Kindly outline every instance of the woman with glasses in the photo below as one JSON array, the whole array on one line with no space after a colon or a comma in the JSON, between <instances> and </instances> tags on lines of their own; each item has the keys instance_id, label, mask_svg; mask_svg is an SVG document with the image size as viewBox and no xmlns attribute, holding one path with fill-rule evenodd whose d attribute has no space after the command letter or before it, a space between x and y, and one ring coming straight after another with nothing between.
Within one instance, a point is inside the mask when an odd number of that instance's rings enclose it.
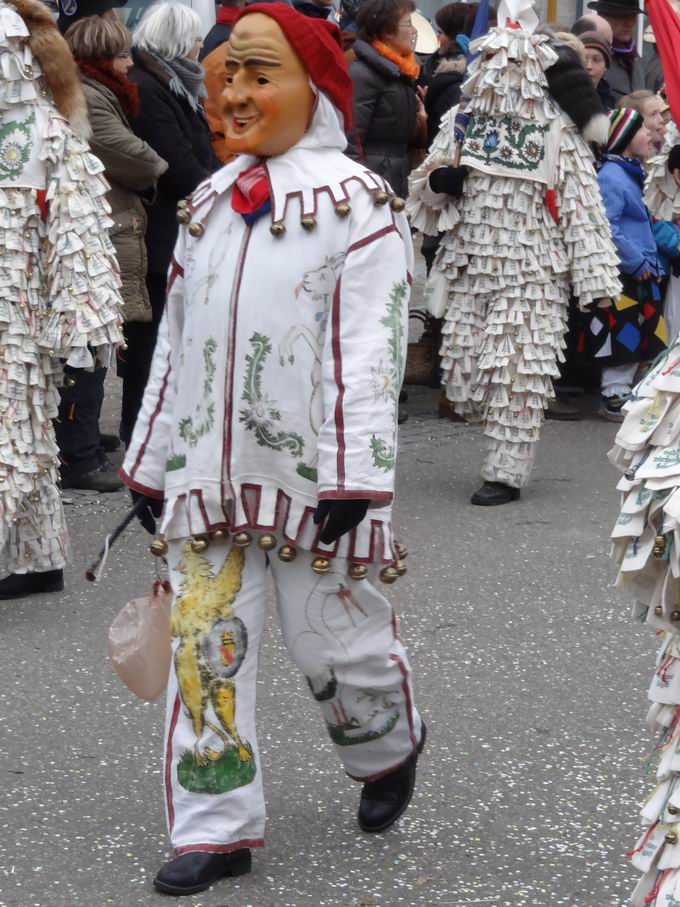
<instances>
[{"instance_id":1,"label":"woman with glasses","mask_svg":"<svg viewBox=\"0 0 680 907\"><path fill-rule=\"evenodd\" d=\"M354 129L349 138L348 154L356 160L365 161L368 167L386 179L396 194L405 198L410 167L410 148L425 146L426 118L417 83L421 69L414 54L417 32L410 19L415 7L413 0L363 0L357 18L358 37L353 47L356 58L349 68L353 84L353 109Z\"/></svg>"}]
</instances>

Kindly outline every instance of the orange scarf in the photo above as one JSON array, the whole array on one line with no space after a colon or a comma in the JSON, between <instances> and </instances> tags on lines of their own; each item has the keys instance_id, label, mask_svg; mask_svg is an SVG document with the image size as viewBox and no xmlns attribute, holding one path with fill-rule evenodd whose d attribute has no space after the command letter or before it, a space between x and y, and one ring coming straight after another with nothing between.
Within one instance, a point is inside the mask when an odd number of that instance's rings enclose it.
<instances>
[{"instance_id":1,"label":"orange scarf","mask_svg":"<svg viewBox=\"0 0 680 907\"><path fill-rule=\"evenodd\" d=\"M402 74L415 81L418 77L420 73L420 66L413 52L400 54L381 41L375 40L370 44L378 53L398 66Z\"/></svg>"}]
</instances>

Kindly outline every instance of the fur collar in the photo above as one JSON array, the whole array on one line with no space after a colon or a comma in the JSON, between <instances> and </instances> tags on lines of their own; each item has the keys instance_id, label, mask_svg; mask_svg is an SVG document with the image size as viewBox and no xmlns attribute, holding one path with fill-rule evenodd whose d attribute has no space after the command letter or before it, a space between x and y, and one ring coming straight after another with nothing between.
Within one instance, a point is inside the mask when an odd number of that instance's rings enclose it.
<instances>
[{"instance_id":1,"label":"fur collar","mask_svg":"<svg viewBox=\"0 0 680 907\"><path fill-rule=\"evenodd\" d=\"M74 130L81 138L88 139L91 133L88 119L86 102L79 79L78 70L68 47L49 11L40 0L7 0L24 21L30 33L28 44L42 71L57 109L67 119Z\"/></svg>"},{"instance_id":2,"label":"fur collar","mask_svg":"<svg viewBox=\"0 0 680 907\"><path fill-rule=\"evenodd\" d=\"M434 75L455 74L464 75L467 63L466 57L462 55L458 55L454 57L444 57L439 64Z\"/></svg>"}]
</instances>

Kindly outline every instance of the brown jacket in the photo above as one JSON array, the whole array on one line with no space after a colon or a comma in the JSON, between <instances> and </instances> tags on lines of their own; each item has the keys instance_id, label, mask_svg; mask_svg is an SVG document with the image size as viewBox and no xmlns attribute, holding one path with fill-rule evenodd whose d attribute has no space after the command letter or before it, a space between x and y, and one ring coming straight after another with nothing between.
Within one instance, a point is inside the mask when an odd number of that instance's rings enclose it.
<instances>
[{"instance_id":1,"label":"brown jacket","mask_svg":"<svg viewBox=\"0 0 680 907\"><path fill-rule=\"evenodd\" d=\"M122 283L121 294L124 301L123 316L125 321L149 322L153 319L146 285L147 257L145 239L147 216L139 192L154 192L158 177L168 169L167 163L145 142L132 132L119 101L110 89L83 74L82 80L92 129L90 143L92 152L100 159L105 168L105 176L111 187L106 197L111 206L113 225L110 229L110 237L116 249Z\"/></svg>"},{"instance_id":2,"label":"brown jacket","mask_svg":"<svg viewBox=\"0 0 680 907\"><path fill-rule=\"evenodd\" d=\"M208 95L204 98L204 108L211 135L214 154L222 164L226 164L235 156L226 150L221 105L221 96L225 86L225 65L227 57L228 45L225 41L205 57L202 62L205 70L205 87Z\"/></svg>"}]
</instances>

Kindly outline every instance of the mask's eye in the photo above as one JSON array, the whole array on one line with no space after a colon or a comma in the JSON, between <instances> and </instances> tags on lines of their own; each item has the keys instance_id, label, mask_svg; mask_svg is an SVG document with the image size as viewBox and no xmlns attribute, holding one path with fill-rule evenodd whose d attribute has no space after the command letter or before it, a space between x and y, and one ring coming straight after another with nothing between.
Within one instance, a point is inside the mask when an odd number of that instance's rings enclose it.
<instances>
[{"instance_id":1,"label":"mask's eye","mask_svg":"<svg viewBox=\"0 0 680 907\"><path fill-rule=\"evenodd\" d=\"M257 79L257 83L260 85L265 85L269 84L269 79L263 76L259 76Z\"/></svg>"},{"instance_id":2,"label":"mask's eye","mask_svg":"<svg viewBox=\"0 0 680 907\"><path fill-rule=\"evenodd\" d=\"M233 77L231 74L227 74L225 81L225 85L229 85L233 84Z\"/></svg>"}]
</instances>

